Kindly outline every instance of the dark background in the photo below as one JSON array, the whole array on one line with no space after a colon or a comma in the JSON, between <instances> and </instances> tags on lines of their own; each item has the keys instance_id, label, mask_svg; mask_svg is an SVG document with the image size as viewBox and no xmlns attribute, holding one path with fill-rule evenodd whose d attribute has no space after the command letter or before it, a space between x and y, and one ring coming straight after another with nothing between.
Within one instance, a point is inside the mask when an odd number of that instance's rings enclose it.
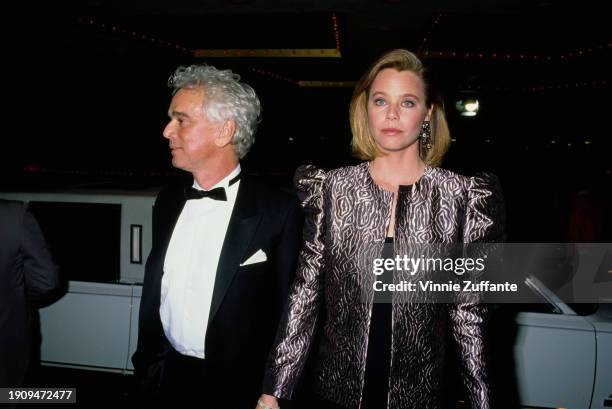
<instances>
[{"instance_id":1,"label":"dark background","mask_svg":"<svg viewBox=\"0 0 612 409\"><path fill-rule=\"evenodd\" d=\"M243 165L251 172L264 174L276 183L289 188L294 168L307 162L331 168L351 163L348 112L351 86L378 55L392 48L405 48L419 53L443 92L453 143L443 167L467 174L487 170L500 176L508 208L508 238L514 241L555 241L576 240L567 234L570 217L578 206L604 227L591 241L610 241L610 82L612 41L609 2L589 0L579 2L510 0L413 2L409 1L303 0L131 1L91 0L77 3L50 4L27 2L9 8L4 31L4 68L5 102L4 141L0 150L0 190L34 190L80 186L118 186L133 188L162 184L178 172L172 169L166 141L161 136L171 95L165 81L178 65L203 62L236 71L258 91L263 104L263 120L256 136L256 145ZM196 49L213 50L252 49L337 49L342 58L196 58ZM457 99L478 97L481 112L474 118L461 117L454 107ZM305 86L300 81L343 81L350 86Z\"/></svg>"},{"instance_id":2,"label":"dark background","mask_svg":"<svg viewBox=\"0 0 612 409\"><path fill-rule=\"evenodd\" d=\"M561 1L549 0L437 0L433 1L390 0L365 1L349 0L87 0L52 2L27 1L4 6L2 29L4 118L0 160L0 191L64 189L74 187L119 187L131 189L162 185L180 173L171 168L167 142L161 136L171 95L166 80L178 65L204 62L235 71L257 90L263 104L263 120L256 136L256 145L243 164L248 171L267 176L272 182L289 189L294 170L299 164L312 163L328 168L355 163L351 156L348 105L352 90L349 86L308 86L300 81L354 82L380 54L396 47L418 52L443 92L453 143L443 167L466 174L488 170L500 176L507 206L509 242L611 241L610 81L612 44L611 4L604 0ZM87 371L39 367L29 384L43 386L77 386L82 408L129 402L132 378ZM231 50L235 49L337 49L342 58L196 58L194 50ZM454 107L457 99L478 98L481 108L476 118L461 117ZM496 344L498 357L511 357L513 339L505 328L504 343ZM586 234L575 236L575 226L590 226ZM513 362L498 366L504 372Z\"/></svg>"}]
</instances>

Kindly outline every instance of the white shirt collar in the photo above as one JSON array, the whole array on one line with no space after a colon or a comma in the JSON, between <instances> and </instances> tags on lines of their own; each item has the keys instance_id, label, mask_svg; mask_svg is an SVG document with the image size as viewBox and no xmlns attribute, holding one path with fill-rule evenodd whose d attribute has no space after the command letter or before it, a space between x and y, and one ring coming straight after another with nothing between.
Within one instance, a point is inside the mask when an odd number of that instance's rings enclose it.
<instances>
[{"instance_id":1,"label":"white shirt collar","mask_svg":"<svg viewBox=\"0 0 612 409\"><path fill-rule=\"evenodd\" d=\"M211 190L217 187L223 187L227 190L229 187L229 182L241 172L241 168L240 163L232 171L208 190ZM202 190L206 190L208 189L203 189L195 179L194 177L194 181L193 186L195 189Z\"/></svg>"}]
</instances>

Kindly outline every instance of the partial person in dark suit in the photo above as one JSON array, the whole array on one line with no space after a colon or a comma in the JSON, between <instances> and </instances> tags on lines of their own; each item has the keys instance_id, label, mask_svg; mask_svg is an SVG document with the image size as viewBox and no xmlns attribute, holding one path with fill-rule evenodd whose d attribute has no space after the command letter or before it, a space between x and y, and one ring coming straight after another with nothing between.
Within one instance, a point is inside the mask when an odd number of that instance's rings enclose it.
<instances>
[{"instance_id":1,"label":"partial person in dark suit","mask_svg":"<svg viewBox=\"0 0 612 409\"><path fill-rule=\"evenodd\" d=\"M132 359L141 392L148 398L164 405L176 400L189 400L200 407L211 407L221 401L225 409L249 407L260 389L266 360L295 269L301 234L301 213L297 198L269 187L255 178L241 173L240 161L251 147L260 112L260 102L253 89L240 81L237 74L205 65L179 67L168 82L175 91L168 112L170 119L162 134L169 142L173 166L191 173L192 177L187 185L170 187L161 191L155 203L153 214L153 246L146 265L140 309L138 347Z\"/></svg>"},{"instance_id":2,"label":"partial person in dark suit","mask_svg":"<svg viewBox=\"0 0 612 409\"><path fill-rule=\"evenodd\" d=\"M30 363L32 343L32 309L45 304L60 284L58 268L54 263L38 224L23 202L0 200L0 387L22 387Z\"/></svg>"}]
</instances>

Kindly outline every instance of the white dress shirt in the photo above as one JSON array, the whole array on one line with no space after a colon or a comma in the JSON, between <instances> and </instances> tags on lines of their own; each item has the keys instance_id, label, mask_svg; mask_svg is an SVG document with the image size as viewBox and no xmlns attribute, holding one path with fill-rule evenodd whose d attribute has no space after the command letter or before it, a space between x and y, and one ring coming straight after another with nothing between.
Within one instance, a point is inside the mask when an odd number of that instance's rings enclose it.
<instances>
[{"instance_id":1,"label":"white dress shirt","mask_svg":"<svg viewBox=\"0 0 612 409\"><path fill-rule=\"evenodd\" d=\"M229 181L240 173L240 164L232 172L211 188L224 187L226 191L227 201L221 201L208 198L193 200L187 200L174 229L168 247L164 262L164 271L161 288L160 317L166 337L177 351L182 354L204 359L204 344L217 268L223 244L239 187L239 180L229 186ZM193 188L203 190L198 183L194 180Z\"/></svg>"}]
</instances>

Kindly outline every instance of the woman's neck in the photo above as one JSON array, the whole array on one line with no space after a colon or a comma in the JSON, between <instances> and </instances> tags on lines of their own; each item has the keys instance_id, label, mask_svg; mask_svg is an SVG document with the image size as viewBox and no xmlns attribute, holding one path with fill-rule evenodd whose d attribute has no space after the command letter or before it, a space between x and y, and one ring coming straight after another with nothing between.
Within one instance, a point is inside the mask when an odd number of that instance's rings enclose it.
<instances>
[{"instance_id":1,"label":"woman's neck","mask_svg":"<svg viewBox=\"0 0 612 409\"><path fill-rule=\"evenodd\" d=\"M411 185L418 181L423 174L426 166L424 162L417 155L416 157L392 153L385 156L379 156L372 161L370 167L373 180L381 187L386 190L396 192L400 185Z\"/></svg>"}]
</instances>

